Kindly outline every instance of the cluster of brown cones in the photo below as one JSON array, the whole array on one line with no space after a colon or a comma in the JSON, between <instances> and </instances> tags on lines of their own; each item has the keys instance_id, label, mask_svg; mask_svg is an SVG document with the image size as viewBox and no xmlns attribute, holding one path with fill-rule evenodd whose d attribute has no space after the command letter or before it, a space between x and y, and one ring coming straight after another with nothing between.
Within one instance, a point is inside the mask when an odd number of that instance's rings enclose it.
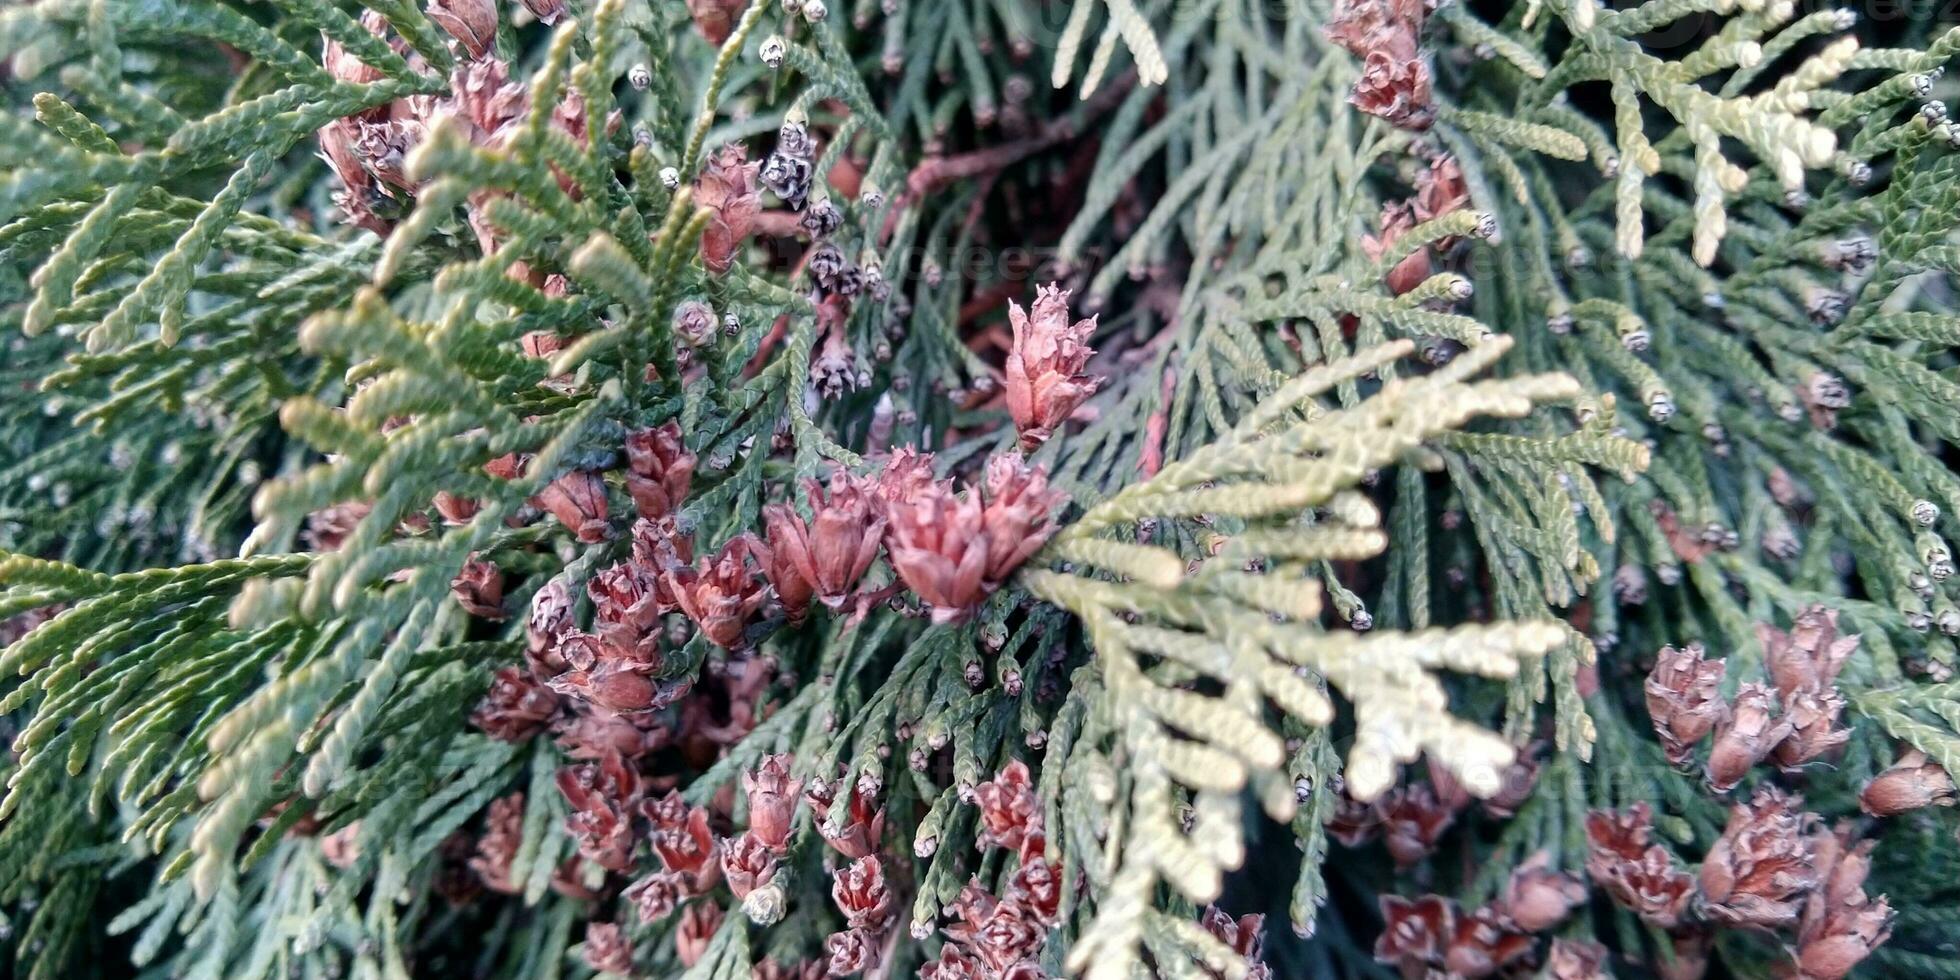
<instances>
[{"instance_id":1,"label":"cluster of brown cones","mask_svg":"<svg viewBox=\"0 0 1960 980\"><path fill-rule=\"evenodd\" d=\"M1826 829L1820 816L1801 810L1802 799L1765 785L1746 803L1734 804L1726 827L1695 873L1679 867L1666 847L1654 842L1650 808L1640 803L1620 812L1596 811L1587 817L1588 874L1614 901L1668 934L1675 946L1668 977L1684 980L1702 976L1715 930L1740 928L1790 937L1790 957L1782 974L1804 980L1839 980L1889 937L1892 911L1883 896L1873 899L1863 892L1873 841L1857 842L1849 823Z\"/></svg>"}]
</instances>

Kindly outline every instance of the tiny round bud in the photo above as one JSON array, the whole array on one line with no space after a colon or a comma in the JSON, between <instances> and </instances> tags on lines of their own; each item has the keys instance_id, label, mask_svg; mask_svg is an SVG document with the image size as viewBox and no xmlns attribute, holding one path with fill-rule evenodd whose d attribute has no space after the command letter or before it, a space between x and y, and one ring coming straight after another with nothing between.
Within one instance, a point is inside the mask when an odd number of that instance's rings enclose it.
<instances>
[{"instance_id":1,"label":"tiny round bud","mask_svg":"<svg viewBox=\"0 0 1960 980\"><path fill-rule=\"evenodd\" d=\"M1462 278L1456 278L1449 283L1447 289L1447 295L1452 300L1460 302L1469 300L1474 293L1474 286L1470 280Z\"/></svg>"},{"instance_id":2,"label":"tiny round bud","mask_svg":"<svg viewBox=\"0 0 1960 980\"><path fill-rule=\"evenodd\" d=\"M763 41L759 50L760 58L765 65L772 69L779 69L787 58L787 43L779 36L772 36Z\"/></svg>"},{"instance_id":3,"label":"tiny round bud","mask_svg":"<svg viewBox=\"0 0 1960 980\"><path fill-rule=\"evenodd\" d=\"M637 63L629 68L627 75L630 86L637 91L644 91L649 88L652 82L652 74L650 68L645 63Z\"/></svg>"},{"instance_id":4,"label":"tiny round bud","mask_svg":"<svg viewBox=\"0 0 1960 980\"><path fill-rule=\"evenodd\" d=\"M1921 499L1913 502L1911 509L1911 516L1916 523L1923 527L1930 526L1938 519L1940 511L1937 505L1928 500Z\"/></svg>"},{"instance_id":5,"label":"tiny round bud","mask_svg":"<svg viewBox=\"0 0 1960 980\"><path fill-rule=\"evenodd\" d=\"M1473 234L1477 237L1494 242L1498 241L1499 229L1496 215L1489 213L1482 213L1478 218Z\"/></svg>"},{"instance_id":6,"label":"tiny round bud","mask_svg":"<svg viewBox=\"0 0 1960 980\"><path fill-rule=\"evenodd\" d=\"M663 186L670 191L678 189L682 180L679 171L675 167L669 166L662 168L659 172L659 178Z\"/></svg>"},{"instance_id":7,"label":"tiny round bud","mask_svg":"<svg viewBox=\"0 0 1960 980\"><path fill-rule=\"evenodd\" d=\"M1656 422L1665 422L1672 417L1676 410L1675 405L1671 397L1667 392L1657 391L1648 396L1646 408L1651 419Z\"/></svg>"},{"instance_id":8,"label":"tiny round bud","mask_svg":"<svg viewBox=\"0 0 1960 980\"><path fill-rule=\"evenodd\" d=\"M803 0L802 13L807 20L814 23L823 21L828 15L828 8L824 0Z\"/></svg>"},{"instance_id":9,"label":"tiny round bud","mask_svg":"<svg viewBox=\"0 0 1960 980\"><path fill-rule=\"evenodd\" d=\"M1350 623L1356 631L1370 631L1374 624L1372 614L1363 608L1356 611L1350 619Z\"/></svg>"}]
</instances>

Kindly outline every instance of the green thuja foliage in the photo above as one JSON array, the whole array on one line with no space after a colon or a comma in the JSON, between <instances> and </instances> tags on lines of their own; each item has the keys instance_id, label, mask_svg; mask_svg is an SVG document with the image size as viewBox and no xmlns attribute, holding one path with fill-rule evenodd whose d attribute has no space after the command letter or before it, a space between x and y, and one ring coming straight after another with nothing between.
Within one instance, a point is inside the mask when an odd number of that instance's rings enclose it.
<instances>
[{"instance_id":1,"label":"green thuja foliage","mask_svg":"<svg viewBox=\"0 0 1960 980\"><path fill-rule=\"evenodd\" d=\"M36 0L0 10L0 732L0 953L20 977L892 977L1601 976L1950 976L1960 925L1952 778L1960 757L1958 534L1960 130L1945 115L1960 38L1929 5L1860 12L1771 0L1465 2L1238 0ZM566 649L565 624L605 617L614 570L645 566L659 612L622 694ZM863 498L848 537L870 543L842 592L795 598L784 531ZM1633 895L1604 828L1616 815L1642 823L1651 889ZM1723 665L1695 687L1666 680L1686 649ZM1095 354L1034 385L1026 368L1073 344ZM680 880L680 841L709 848L708 871ZM857 872L878 875L879 907L852 906ZM1527 906L1527 882L1561 891L1554 916ZM742 878L742 844L765 849L769 873ZM777 764L794 783L783 804L764 785Z\"/></svg>"}]
</instances>

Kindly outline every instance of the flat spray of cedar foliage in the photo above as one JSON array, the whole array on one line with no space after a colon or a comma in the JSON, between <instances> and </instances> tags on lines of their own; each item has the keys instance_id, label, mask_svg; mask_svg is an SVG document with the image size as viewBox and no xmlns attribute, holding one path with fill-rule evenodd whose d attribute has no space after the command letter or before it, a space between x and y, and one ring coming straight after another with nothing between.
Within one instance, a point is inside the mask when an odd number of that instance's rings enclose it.
<instances>
[{"instance_id":1,"label":"flat spray of cedar foliage","mask_svg":"<svg viewBox=\"0 0 1960 980\"><path fill-rule=\"evenodd\" d=\"M1948 539L1960 530L1959 128L1946 115L1960 39L1931 5L1718 0L636 0L24 0L0 7L0 770L0 971L29 978L1040 978L1948 976L1959 933L1959 590Z\"/></svg>"}]
</instances>

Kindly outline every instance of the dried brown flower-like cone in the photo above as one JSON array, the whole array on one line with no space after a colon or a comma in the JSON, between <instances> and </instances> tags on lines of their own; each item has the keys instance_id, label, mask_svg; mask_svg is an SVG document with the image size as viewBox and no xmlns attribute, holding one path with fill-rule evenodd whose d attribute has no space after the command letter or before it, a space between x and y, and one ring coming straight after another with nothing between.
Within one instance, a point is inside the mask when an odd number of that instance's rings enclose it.
<instances>
[{"instance_id":1,"label":"dried brown flower-like cone","mask_svg":"<svg viewBox=\"0 0 1960 980\"><path fill-rule=\"evenodd\" d=\"M1857 635L1838 635L1836 611L1813 605L1797 616L1791 630L1787 632L1765 624L1757 624L1756 633L1765 650L1765 665L1779 694L1787 696L1800 689L1824 690L1830 688L1844 665L1861 643Z\"/></svg>"},{"instance_id":2,"label":"dried brown flower-like cone","mask_svg":"<svg viewBox=\"0 0 1960 980\"><path fill-rule=\"evenodd\" d=\"M1545 980L1608 980L1605 964L1608 952L1604 945L1589 941L1559 938L1552 941L1546 959Z\"/></svg>"},{"instance_id":3,"label":"dried brown flower-like cone","mask_svg":"<svg viewBox=\"0 0 1960 980\"><path fill-rule=\"evenodd\" d=\"M1860 806L1866 813L1880 817L1891 816L1932 805L1953 806L1956 801L1955 783L1947 771L1919 750L1911 749L1901 755L1893 765L1872 779L1860 792Z\"/></svg>"},{"instance_id":4,"label":"dried brown flower-like cone","mask_svg":"<svg viewBox=\"0 0 1960 980\"><path fill-rule=\"evenodd\" d=\"M556 479L531 500L532 504L551 513L562 524L573 531L578 540L584 543L595 543L606 540L611 530L607 522L608 506L604 481L597 473L589 471L571 471Z\"/></svg>"},{"instance_id":5,"label":"dried brown flower-like cone","mask_svg":"<svg viewBox=\"0 0 1960 980\"><path fill-rule=\"evenodd\" d=\"M1407 980L1420 980L1442 965L1445 953L1456 933L1457 910L1454 902L1436 895L1427 895L1412 900L1393 895L1383 895L1378 899L1384 927L1373 948L1373 957L1378 962L1395 966Z\"/></svg>"},{"instance_id":6,"label":"dried brown flower-like cone","mask_svg":"<svg viewBox=\"0 0 1960 980\"><path fill-rule=\"evenodd\" d=\"M632 530L632 561L661 573L693 565L694 558L692 537L681 532L675 519L671 515L653 519L642 518L635 521ZM663 603L669 603L677 609L678 603L671 592L667 592L663 575L661 596Z\"/></svg>"},{"instance_id":7,"label":"dried brown flower-like cone","mask_svg":"<svg viewBox=\"0 0 1960 980\"><path fill-rule=\"evenodd\" d=\"M880 931L889 923L892 911L892 897L886 884L883 867L875 855L867 855L838 870L834 875L831 893L834 902L850 927Z\"/></svg>"},{"instance_id":8,"label":"dried brown flower-like cone","mask_svg":"<svg viewBox=\"0 0 1960 980\"><path fill-rule=\"evenodd\" d=\"M1038 836L1025 840L1019 856L1021 863L1009 880L1005 900L1021 903L1035 919L1045 926L1051 927L1059 921L1062 882L1060 865L1044 859L1042 855L1043 841ZM1259 919L1263 922L1263 917L1247 916Z\"/></svg>"},{"instance_id":9,"label":"dried brown flower-like cone","mask_svg":"<svg viewBox=\"0 0 1960 980\"><path fill-rule=\"evenodd\" d=\"M1445 153L1433 158L1428 167L1416 175L1417 195L1413 201L1416 212L1426 221L1457 211L1468 205L1470 200L1469 189L1459 164L1453 155Z\"/></svg>"},{"instance_id":10,"label":"dried brown flower-like cone","mask_svg":"<svg viewBox=\"0 0 1960 980\"><path fill-rule=\"evenodd\" d=\"M1200 923L1203 928L1245 960L1248 968L1245 975L1248 980L1266 980L1271 977L1271 970L1261 960L1264 914L1249 914L1235 918L1214 905L1208 905L1201 916Z\"/></svg>"},{"instance_id":11,"label":"dried brown flower-like cone","mask_svg":"<svg viewBox=\"0 0 1960 980\"><path fill-rule=\"evenodd\" d=\"M491 621L501 621L506 617L503 608L503 576L498 566L491 562L471 557L464 564L459 573L451 582L451 591L460 606L471 615Z\"/></svg>"},{"instance_id":12,"label":"dried brown flower-like cone","mask_svg":"<svg viewBox=\"0 0 1960 980\"><path fill-rule=\"evenodd\" d=\"M910 447L901 447L891 453L883 469L870 487L874 496L882 505L908 500L925 490L934 483L931 453L922 453Z\"/></svg>"},{"instance_id":13,"label":"dried brown flower-like cone","mask_svg":"<svg viewBox=\"0 0 1960 980\"><path fill-rule=\"evenodd\" d=\"M738 250L752 232L760 212L761 185L758 180L759 162L747 161L745 148L738 144L729 144L712 154L696 182L694 201L697 206L708 209L712 215L702 233L700 251L704 266L714 275L721 275L729 269ZM690 9L720 5L723 0L690 0Z\"/></svg>"},{"instance_id":14,"label":"dried brown flower-like cone","mask_svg":"<svg viewBox=\"0 0 1960 980\"><path fill-rule=\"evenodd\" d=\"M1425 0L1337 0L1329 21L1322 30L1324 36L1358 57L1365 57L1374 50L1404 58L1415 56L1419 36L1431 5Z\"/></svg>"},{"instance_id":15,"label":"dried brown flower-like cone","mask_svg":"<svg viewBox=\"0 0 1960 980\"><path fill-rule=\"evenodd\" d=\"M643 800L638 808L652 826L651 846L664 868L685 883L690 892L698 894L710 889L720 879L719 843L709 829L709 811L703 807L690 807L680 797L678 791L670 791L664 798Z\"/></svg>"},{"instance_id":16,"label":"dried brown flower-like cone","mask_svg":"<svg viewBox=\"0 0 1960 980\"><path fill-rule=\"evenodd\" d=\"M956 494L949 481L931 482L909 498L888 503L887 546L894 570L904 583L932 608L933 621L946 624L966 618L987 594L985 583L989 546L983 521L983 506L976 493Z\"/></svg>"},{"instance_id":17,"label":"dried brown flower-like cone","mask_svg":"<svg viewBox=\"0 0 1960 980\"><path fill-rule=\"evenodd\" d=\"M491 737L508 742L520 742L543 730L558 711L561 702L556 694L530 677L527 672L515 667L506 667L495 671L490 689L471 715L471 722Z\"/></svg>"},{"instance_id":18,"label":"dried brown flower-like cone","mask_svg":"<svg viewBox=\"0 0 1960 980\"><path fill-rule=\"evenodd\" d=\"M981 818L980 847L994 846L1018 851L1031 835L1038 836L1042 834L1042 815L1032 787L1030 770L1023 761L1016 759L1007 766L992 780L978 784L974 791Z\"/></svg>"},{"instance_id":19,"label":"dried brown flower-like cone","mask_svg":"<svg viewBox=\"0 0 1960 980\"><path fill-rule=\"evenodd\" d=\"M961 891L952 909L959 921L946 925L943 930L950 939L963 945L980 960L987 971L984 976L1024 976L1025 972L1017 972L1018 966L1038 953L1045 940L1047 931L1025 907L1016 902L1002 901L972 883Z\"/></svg>"},{"instance_id":20,"label":"dried brown flower-like cone","mask_svg":"<svg viewBox=\"0 0 1960 980\"><path fill-rule=\"evenodd\" d=\"M1031 313L1011 300L1008 308L1013 340L1005 363L1005 393L1009 412L1020 432L1022 448L1032 450L1047 440L1101 384L1100 379L1083 371L1095 351L1086 344L1096 328L1096 316L1071 322L1067 301L1070 293L1053 284L1039 288Z\"/></svg>"},{"instance_id":21,"label":"dried brown flower-like cone","mask_svg":"<svg viewBox=\"0 0 1960 980\"><path fill-rule=\"evenodd\" d=\"M1724 659L1705 659L1698 643L1681 648L1666 646L1657 653L1655 666L1644 683L1645 700L1654 726L1669 760L1677 764L1686 760L1696 744L1719 724L1729 719L1729 706L1722 698L1720 689L1726 666Z\"/></svg>"},{"instance_id":22,"label":"dried brown flower-like cone","mask_svg":"<svg viewBox=\"0 0 1960 980\"><path fill-rule=\"evenodd\" d=\"M834 829L830 826L830 814L835 802L836 789L830 784L816 779L805 793L816 817L819 831L831 847L847 858L855 860L876 852L886 823L886 812L877 803L874 793L855 780L848 783L847 813L840 828Z\"/></svg>"},{"instance_id":23,"label":"dried brown flower-like cone","mask_svg":"<svg viewBox=\"0 0 1960 980\"><path fill-rule=\"evenodd\" d=\"M662 659L659 643L661 617L674 608L672 597L665 593L653 568L642 562L620 562L595 575L587 584L587 591L594 608L594 629L607 648L607 654L648 668L657 667Z\"/></svg>"},{"instance_id":24,"label":"dried brown flower-like cone","mask_svg":"<svg viewBox=\"0 0 1960 980\"><path fill-rule=\"evenodd\" d=\"M802 519L789 504L772 504L764 507L762 512L767 542L760 555L763 574L773 589L790 625L799 625L806 619L816 588L799 565L798 558L806 559L804 537L806 533Z\"/></svg>"},{"instance_id":25,"label":"dried brown flower-like cone","mask_svg":"<svg viewBox=\"0 0 1960 980\"><path fill-rule=\"evenodd\" d=\"M664 582L680 607L711 641L726 649L734 650L744 648L746 626L769 595L768 588L762 581L754 558L756 553L752 539L745 535L731 540L714 556L704 559L698 569L678 568L665 573Z\"/></svg>"},{"instance_id":26,"label":"dried brown flower-like cone","mask_svg":"<svg viewBox=\"0 0 1960 980\"><path fill-rule=\"evenodd\" d=\"M677 876L665 870L648 875L628 886L622 894L625 899L635 907L642 923L651 923L669 916L688 896L685 884Z\"/></svg>"},{"instance_id":27,"label":"dried brown flower-like cone","mask_svg":"<svg viewBox=\"0 0 1960 980\"><path fill-rule=\"evenodd\" d=\"M1421 58L1403 59L1378 51L1369 54L1364 61L1361 76L1356 82L1349 100L1355 107L1399 127L1414 130L1426 130L1435 119L1429 67Z\"/></svg>"},{"instance_id":28,"label":"dried brown flower-like cone","mask_svg":"<svg viewBox=\"0 0 1960 980\"><path fill-rule=\"evenodd\" d=\"M731 891L738 900L747 898L750 893L772 881L778 867L777 856L763 841L752 833L745 833L735 838L724 841L721 850L722 871Z\"/></svg>"},{"instance_id":29,"label":"dried brown flower-like cone","mask_svg":"<svg viewBox=\"0 0 1960 980\"><path fill-rule=\"evenodd\" d=\"M1832 832L1821 831L1814 836L1815 864L1821 884L1806 899L1800 920L1794 954L1795 966L1783 974L1805 980L1840 980L1889 938L1893 911L1883 896L1872 901L1862 888L1869 871L1869 856L1875 842L1852 843L1853 827L1847 821Z\"/></svg>"},{"instance_id":30,"label":"dried brown flower-like cone","mask_svg":"<svg viewBox=\"0 0 1960 980\"><path fill-rule=\"evenodd\" d=\"M1050 512L1067 497L1062 491L1049 489L1045 470L1038 466L1031 466L1019 455L1007 453L989 459L984 475L982 523L988 539L988 555L984 578L987 591L995 590L1022 564L1040 550L1055 531Z\"/></svg>"},{"instance_id":31,"label":"dried brown flower-like cone","mask_svg":"<svg viewBox=\"0 0 1960 980\"><path fill-rule=\"evenodd\" d=\"M365 502L355 501L337 504L309 514L302 538L312 550L322 552L337 551L372 509L372 505Z\"/></svg>"},{"instance_id":32,"label":"dried brown flower-like cone","mask_svg":"<svg viewBox=\"0 0 1960 980\"><path fill-rule=\"evenodd\" d=\"M711 900L702 900L688 905L684 911L674 937L676 957L684 968L692 968L706 952L715 934L719 930L726 913L720 904Z\"/></svg>"},{"instance_id":33,"label":"dried brown flower-like cone","mask_svg":"<svg viewBox=\"0 0 1960 980\"><path fill-rule=\"evenodd\" d=\"M778 853L786 852L789 837L803 782L790 776L791 757L786 754L766 756L754 771L742 773L742 785L747 798L749 832L771 850Z\"/></svg>"},{"instance_id":34,"label":"dried brown flower-like cone","mask_svg":"<svg viewBox=\"0 0 1960 980\"><path fill-rule=\"evenodd\" d=\"M1497 793L1481 801L1482 809L1493 818L1510 819L1530 798L1536 785L1541 765L1537 754L1541 749L1541 743L1534 743L1520 750L1517 756L1501 775L1501 783Z\"/></svg>"},{"instance_id":35,"label":"dried brown flower-like cone","mask_svg":"<svg viewBox=\"0 0 1960 980\"><path fill-rule=\"evenodd\" d=\"M559 638L558 653L568 661L568 668L545 681L551 689L607 713L626 715L649 712L669 705L689 688L689 680L659 682L650 675L658 663L650 665L619 654L619 649L588 634L571 631Z\"/></svg>"},{"instance_id":36,"label":"dried brown flower-like cone","mask_svg":"<svg viewBox=\"0 0 1960 980\"><path fill-rule=\"evenodd\" d=\"M1386 202L1381 210L1379 234L1363 234L1360 242L1363 253L1371 261L1378 261L1396 247L1401 238L1418 223L1415 211L1410 202ZM1391 294L1400 295L1416 288L1432 273L1430 250L1424 247L1416 249L1398 261L1385 276L1384 283Z\"/></svg>"},{"instance_id":37,"label":"dried brown flower-like cone","mask_svg":"<svg viewBox=\"0 0 1960 980\"><path fill-rule=\"evenodd\" d=\"M1668 936L1671 946L1672 957L1656 965L1656 975L1662 980L1701 980L1706 975L1713 943L1713 931L1704 927L1688 927L1672 931Z\"/></svg>"},{"instance_id":38,"label":"dried brown flower-like cone","mask_svg":"<svg viewBox=\"0 0 1960 980\"><path fill-rule=\"evenodd\" d=\"M697 32L710 44L718 47L724 43L731 33L737 20L747 5L747 0L687 0L687 6Z\"/></svg>"},{"instance_id":39,"label":"dried brown flower-like cone","mask_svg":"<svg viewBox=\"0 0 1960 980\"><path fill-rule=\"evenodd\" d=\"M685 449L679 423L671 421L660 426L636 431L627 437L624 448L627 459L626 485L640 517L653 521L676 513L688 494L697 462L696 457Z\"/></svg>"},{"instance_id":40,"label":"dried brown flower-like cone","mask_svg":"<svg viewBox=\"0 0 1960 980\"><path fill-rule=\"evenodd\" d=\"M614 923L592 922L587 925L583 947L583 959L590 968L601 974L625 975L632 972L632 946L620 926Z\"/></svg>"},{"instance_id":41,"label":"dried brown flower-like cone","mask_svg":"<svg viewBox=\"0 0 1960 980\"><path fill-rule=\"evenodd\" d=\"M822 980L826 975L826 965L823 960L811 959L802 960L792 965L787 965L773 959L764 959L753 967L751 980ZM922 972L921 977L928 977L930 973ZM932 965L928 964L923 970L929 971Z\"/></svg>"},{"instance_id":42,"label":"dried brown flower-like cone","mask_svg":"<svg viewBox=\"0 0 1960 980\"><path fill-rule=\"evenodd\" d=\"M1765 785L1749 803L1733 805L1727 825L1704 859L1699 878L1703 911L1712 921L1763 929L1778 929L1795 923L1806 894L1819 883L1810 833L1816 817L1797 810L1802 801Z\"/></svg>"},{"instance_id":43,"label":"dried brown flower-like cone","mask_svg":"<svg viewBox=\"0 0 1960 980\"><path fill-rule=\"evenodd\" d=\"M1550 851L1540 850L1518 866L1508 881L1498 908L1524 932L1542 932L1562 922L1573 908L1585 902L1589 891L1577 875L1550 869Z\"/></svg>"},{"instance_id":44,"label":"dried brown flower-like cone","mask_svg":"<svg viewBox=\"0 0 1960 980\"><path fill-rule=\"evenodd\" d=\"M498 25L497 4L492 0L430 0L426 9L427 15L465 47L471 58L482 58L494 43Z\"/></svg>"},{"instance_id":45,"label":"dried brown flower-like cone","mask_svg":"<svg viewBox=\"0 0 1960 980\"><path fill-rule=\"evenodd\" d=\"M1654 925L1668 930L1678 926L1695 893L1695 878L1676 867L1668 850L1651 842L1651 812L1645 803L1637 803L1623 811L1592 811L1587 816L1585 828L1589 846L1586 867L1589 876L1617 902Z\"/></svg>"},{"instance_id":46,"label":"dried brown flower-like cone","mask_svg":"<svg viewBox=\"0 0 1960 980\"><path fill-rule=\"evenodd\" d=\"M443 491L438 491L433 496L433 505L446 525L455 526L466 524L481 510L481 504L477 500L462 497Z\"/></svg>"},{"instance_id":47,"label":"dried brown flower-like cone","mask_svg":"<svg viewBox=\"0 0 1960 980\"><path fill-rule=\"evenodd\" d=\"M566 0L523 0L523 4L539 21L548 26L554 26L559 19L565 14L567 9Z\"/></svg>"},{"instance_id":48,"label":"dried brown flower-like cone","mask_svg":"<svg viewBox=\"0 0 1960 980\"><path fill-rule=\"evenodd\" d=\"M875 560L888 523L871 484L840 470L832 475L827 492L813 480L805 481L805 491L812 516L807 522L786 504L764 508L774 564L787 565L819 601L832 610L842 608L850 599L857 584Z\"/></svg>"},{"instance_id":49,"label":"dried brown flower-like cone","mask_svg":"<svg viewBox=\"0 0 1960 980\"><path fill-rule=\"evenodd\" d=\"M573 627L573 602L568 584L563 577L555 577L547 582L533 597L527 623L527 654L534 657L543 655L556 644L558 637ZM565 666L558 662L553 669L562 670Z\"/></svg>"},{"instance_id":50,"label":"dried brown flower-like cone","mask_svg":"<svg viewBox=\"0 0 1960 980\"><path fill-rule=\"evenodd\" d=\"M602 760L608 753L617 753L630 761L637 760L670 744L673 731L657 716L618 714L607 712L582 712L559 718L553 726L554 741L569 758L582 761ZM682 682L681 689L686 690L686 682Z\"/></svg>"},{"instance_id":51,"label":"dried brown flower-like cone","mask_svg":"<svg viewBox=\"0 0 1960 980\"><path fill-rule=\"evenodd\" d=\"M826 965L827 975L831 977L850 976L876 969L882 963L882 939L867 929L847 929L827 936L824 943L827 958Z\"/></svg>"},{"instance_id":52,"label":"dried brown flower-like cone","mask_svg":"<svg viewBox=\"0 0 1960 980\"><path fill-rule=\"evenodd\" d=\"M616 754L599 763L565 767L556 774L557 786L573 811L566 821L566 828L577 843L581 856L611 871L630 871L635 840L631 812L640 798L641 784L637 771Z\"/></svg>"},{"instance_id":53,"label":"dried brown flower-like cone","mask_svg":"<svg viewBox=\"0 0 1960 980\"><path fill-rule=\"evenodd\" d=\"M1386 845L1398 868L1405 870L1420 862L1433 851L1442 834L1454 823L1456 810L1438 799L1431 785L1417 784L1393 791L1389 799L1383 825Z\"/></svg>"},{"instance_id":54,"label":"dried brown flower-like cone","mask_svg":"<svg viewBox=\"0 0 1960 980\"><path fill-rule=\"evenodd\" d=\"M1327 832L1344 846L1354 848L1366 845L1379 834L1386 816L1386 800L1379 798L1364 803L1353 800L1344 790L1337 796L1335 812L1327 822Z\"/></svg>"},{"instance_id":55,"label":"dried brown flower-like cone","mask_svg":"<svg viewBox=\"0 0 1960 980\"><path fill-rule=\"evenodd\" d=\"M1740 685L1729 718L1718 728L1706 770L1707 783L1718 792L1726 792L1735 787L1753 766L1767 756L1794 728L1792 719L1779 713L1778 700L1773 690L1764 685L1752 682Z\"/></svg>"},{"instance_id":56,"label":"dried brown flower-like cone","mask_svg":"<svg viewBox=\"0 0 1960 980\"><path fill-rule=\"evenodd\" d=\"M984 966L958 943L946 942L942 946L938 957L922 966L918 975L919 980L981 980L986 976Z\"/></svg>"},{"instance_id":57,"label":"dried brown flower-like cone","mask_svg":"<svg viewBox=\"0 0 1960 980\"><path fill-rule=\"evenodd\" d=\"M1835 687L1821 690L1802 688L1784 695L1784 715L1793 727L1791 732L1773 751L1774 760L1785 773L1798 771L1807 763L1828 756L1844 745L1850 738L1850 730L1836 726L1846 703Z\"/></svg>"},{"instance_id":58,"label":"dried brown flower-like cone","mask_svg":"<svg viewBox=\"0 0 1960 980\"><path fill-rule=\"evenodd\" d=\"M1444 956L1445 969L1452 975L1474 980L1489 977L1529 956L1536 946L1532 936L1517 929L1494 909L1486 907L1457 917L1454 930Z\"/></svg>"},{"instance_id":59,"label":"dried brown flower-like cone","mask_svg":"<svg viewBox=\"0 0 1960 980\"><path fill-rule=\"evenodd\" d=\"M488 808L483 836L476 842L475 853L467 862L486 887L503 894L517 894L523 891L523 883L513 881L510 876L513 861L522 842L525 807L525 794L518 792L492 801Z\"/></svg>"}]
</instances>

